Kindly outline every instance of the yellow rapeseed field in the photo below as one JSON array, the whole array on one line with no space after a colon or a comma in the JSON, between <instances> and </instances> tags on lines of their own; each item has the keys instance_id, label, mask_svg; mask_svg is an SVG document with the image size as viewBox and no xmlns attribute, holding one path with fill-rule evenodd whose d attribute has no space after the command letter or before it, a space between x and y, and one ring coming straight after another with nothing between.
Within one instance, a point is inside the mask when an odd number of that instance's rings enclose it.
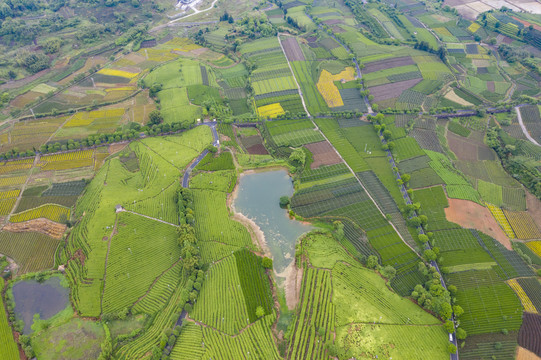
<instances>
[{"instance_id":1,"label":"yellow rapeseed field","mask_svg":"<svg viewBox=\"0 0 541 360\"><path fill-rule=\"evenodd\" d=\"M475 33L478 29L479 31L480 26L479 24L474 22L475 23L473 23L466 29L468 30L472 33Z\"/></svg>"},{"instance_id":2,"label":"yellow rapeseed field","mask_svg":"<svg viewBox=\"0 0 541 360\"><path fill-rule=\"evenodd\" d=\"M6 191L0 192L0 199L2 199L15 198L19 196L20 190L8 190L10 191Z\"/></svg>"},{"instance_id":3,"label":"yellow rapeseed field","mask_svg":"<svg viewBox=\"0 0 541 360\"><path fill-rule=\"evenodd\" d=\"M105 68L98 71L98 74L102 74L105 75L122 77L131 79L137 76L140 73L133 73L121 70Z\"/></svg>"},{"instance_id":4,"label":"yellow rapeseed field","mask_svg":"<svg viewBox=\"0 0 541 360\"><path fill-rule=\"evenodd\" d=\"M15 214L10 218L10 222L22 222L34 219L41 218L46 218L52 221L59 222L64 222L69 219L70 209L66 207L54 204L46 204L33 209L31 209Z\"/></svg>"},{"instance_id":5,"label":"yellow rapeseed field","mask_svg":"<svg viewBox=\"0 0 541 360\"><path fill-rule=\"evenodd\" d=\"M541 257L541 241L530 241L525 244L536 254Z\"/></svg>"},{"instance_id":6,"label":"yellow rapeseed field","mask_svg":"<svg viewBox=\"0 0 541 360\"><path fill-rule=\"evenodd\" d=\"M515 238L515 235L512 228L504 214L501 208L498 207L494 205L487 203L486 204L491 213L505 233L509 238Z\"/></svg>"},{"instance_id":7,"label":"yellow rapeseed field","mask_svg":"<svg viewBox=\"0 0 541 360\"><path fill-rule=\"evenodd\" d=\"M280 103L275 103L263 106L257 108L258 112L261 117L275 117L279 115L281 115L285 113Z\"/></svg>"},{"instance_id":8,"label":"yellow rapeseed field","mask_svg":"<svg viewBox=\"0 0 541 360\"><path fill-rule=\"evenodd\" d=\"M352 67L348 67L338 74L334 75L327 71L328 70L323 70L317 83L317 87L329 107L336 107L343 106L344 104L338 89L334 83L336 81L351 81L355 79L355 72Z\"/></svg>"},{"instance_id":9,"label":"yellow rapeseed field","mask_svg":"<svg viewBox=\"0 0 541 360\"><path fill-rule=\"evenodd\" d=\"M516 279L509 279L508 283L516 293L519 297L523 306L525 311L532 313L537 313L537 310L533 304Z\"/></svg>"}]
</instances>

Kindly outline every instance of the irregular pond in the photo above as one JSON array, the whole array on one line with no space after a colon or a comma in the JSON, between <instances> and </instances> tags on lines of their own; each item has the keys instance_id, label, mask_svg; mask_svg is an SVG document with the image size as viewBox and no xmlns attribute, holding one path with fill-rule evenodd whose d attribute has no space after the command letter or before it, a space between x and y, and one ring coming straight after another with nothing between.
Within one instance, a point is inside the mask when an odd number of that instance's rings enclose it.
<instances>
[{"instance_id":1,"label":"irregular pond","mask_svg":"<svg viewBox=\"0 0 541 360\"><path fill-rule=\"evenodd\" d=\"M280 275L294 259L296 241L299 236L312 230L312 226L290 219L286 211L279 206L279 198L285 195L289 196L293 195L294 189L292 181L288 174L285 170L269 171L243 174L240 178L236 197L233 204L236 212L241 213L256 223L262 231L265 237L265 242L271 253L275 272Z\"/></svg>"},{"instance_id":2,"label":"irregular pond","mask_svg":"<svg viewBox=\"0 0 541 360\"><path fill-rule=\"evenodd\" d=\"M52 277L41 283L34 280L28 280L20 281L13 285L12 291L15 303L15 311L17 319L22 319L25 325L23 333L27 334L31 332L31 328L33 321L34 314L40 314L40 319L45 320L50 318L65 308L69 300L69 289L62 286L60 277Z\"/></svg>"}]
</instances>

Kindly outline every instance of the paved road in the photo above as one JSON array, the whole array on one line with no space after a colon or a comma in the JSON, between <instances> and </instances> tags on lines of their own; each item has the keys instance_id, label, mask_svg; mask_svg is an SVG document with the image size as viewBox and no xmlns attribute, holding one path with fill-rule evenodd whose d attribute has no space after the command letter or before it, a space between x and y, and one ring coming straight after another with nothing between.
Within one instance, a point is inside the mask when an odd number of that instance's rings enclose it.
<instances>
[{"instance_id":1,"label":"paved road","mask_svg":"<svg viewBox=\"0 0 541 360\"><path fill-rule=\"evenodd\" d=\"M520 111L519 106L518 106L516 107L515 108L515 112L516 110L518 120L524 134L527 138L529 141L538 146L541 146L529 133L526 127L523 122Z\"/></svg>"},{"instance_id":2,"label":"paved road","mask_svg":"<svg viewBox=\"0 0 541 360\"><path fill-rule=\"evenodd\" d=\"M182 185L185 189L189 187L189 178L192 171L209 152L206 148L195 160L187 169L184 174L182 181ZM216 122L212 123L204 123L199 126L205 125L210 127L213 135L213 146L219 147L219 139L216 127Z\"/></svg>"}]
</instances>

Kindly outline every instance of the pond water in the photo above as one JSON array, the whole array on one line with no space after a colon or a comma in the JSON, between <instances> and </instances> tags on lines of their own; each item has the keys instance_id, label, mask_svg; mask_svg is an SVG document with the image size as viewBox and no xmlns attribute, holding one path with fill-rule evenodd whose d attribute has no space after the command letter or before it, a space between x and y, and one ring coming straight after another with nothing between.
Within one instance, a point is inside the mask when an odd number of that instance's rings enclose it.
<instances>
[{"instance_id":1,"label":"pond water","mask_svg":"<svg viewBox=\"0 0 541 360\"><path fill-rule=\"evenodd\" d=\"M237 196L234 202L235 211L243 214L255 222L261 229L265 236L266 244L270 251L273 259L274 269L277 274L281 274L294 259L296 239L301 235L312 230L312 226L290 219L285 209L280 208L279 201L281 196L292 196L294 189L292 181L285 169L245 174L240 177Z\"/></svg>"},{"instance_id":2,"label":"pond water","mask_svg":"<svg viewBox=\"0 0 541 360\"><path fill-rule=\"evenodd\" d=\"M45 320L50 318L62 310L67 306L69 299L69 289L62 286L60 277L52 277L41 283L34 280L28 280L17 282L13 287L13 295L15 302L15 311L17 319L21 319L25 322L24 333L26 334L30 333L34 314L40 314L40 319Z\"/></svg>"}]
</instances>

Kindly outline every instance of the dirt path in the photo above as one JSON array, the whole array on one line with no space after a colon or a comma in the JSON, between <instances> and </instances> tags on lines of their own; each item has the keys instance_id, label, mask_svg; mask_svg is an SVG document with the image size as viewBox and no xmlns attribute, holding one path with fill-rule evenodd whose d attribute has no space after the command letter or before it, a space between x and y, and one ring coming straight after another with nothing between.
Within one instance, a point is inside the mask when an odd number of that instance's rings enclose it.
<instances>
[{"instance_id":1,"label":"dirt path","mask_svg":"<svg viewBox=\"0 0 541 360\"><path fill-rule=\"evenodd\" d=\"M132 307L139 303L141 301L147 296L158 281L160 279L167 273L173 269L182 259L182 258L178 257L180 258L167 269L164 271L158 276L157 276L144 295L143 295L136 301L132 304Z\"/></svg>"},{"instance_id":2,"label":"dirt path","mask_svg":"<svg viewBox=\"0 0 541 360\"><path fill-rule=\"evenodd\" d=\"M70 115L72 116L68 116L65 122L62 123L51 135L48 139L48 140L44 142L44 145L50 142L56 135L67 123L67 122L71 120L75 115Z\"/></svg>"},{"instance_id":3,"label":"dirt path","mask_svg":"<svg viewBox=\"0 0 541 360\"><path fill-rule=\"evenodd\" d=\"M40 157L39 153L35 157L32 165L28 171L28 176L25 181L21 188L19 195L14 205L9 214L5 217L1 227L3 228L8 222L11 216L13 215L17 208L22 198L22 196L32 176L32 171L36 166L39 161Z\"/></svg>"},{"instance_id":4,"label":"dirt path","mask_svg":"<svg viewBox=\"0 0 541 360\"><path fill-rule=\"evenodd\" d=\"M100 299L100 312L103 313L103 301L106 285L107 267L108 261L108 257L110 252L110 248L112 239L116 232L118 221L118 213L115 217L115 222L113 228L109 237L108 238L108 243L106 256L105 261L104 269L103 284L103 288Z\"/></svg>"},{"instance_id":5,"label":"dirt path","mask_svg":"<svg viewBox=\"0 0 541 360\"><path fill-rule=\"evenodd\" d=\"M175 224L170 223L160 219L155 218L142 214L131 211L123 208L121 211L121 212L125 212L140 216L144 217L148 219L152 220L178 228L179 226Z\"/></svg>"},{"instance_id":6,"label":"dirt path","mask_svg":"<svg viewBox=\"0 0 541 360\"><path fill-rule=\"evenodd\" d=\"M516 110L518 120L523 133L529 141L538 146L541 146L541 144L540 144L532 137L531 136L523 122L523 120L521 116L520 108L518 106L516 107L515 108L515 112Z\"/></svg>"}]
</instances>

